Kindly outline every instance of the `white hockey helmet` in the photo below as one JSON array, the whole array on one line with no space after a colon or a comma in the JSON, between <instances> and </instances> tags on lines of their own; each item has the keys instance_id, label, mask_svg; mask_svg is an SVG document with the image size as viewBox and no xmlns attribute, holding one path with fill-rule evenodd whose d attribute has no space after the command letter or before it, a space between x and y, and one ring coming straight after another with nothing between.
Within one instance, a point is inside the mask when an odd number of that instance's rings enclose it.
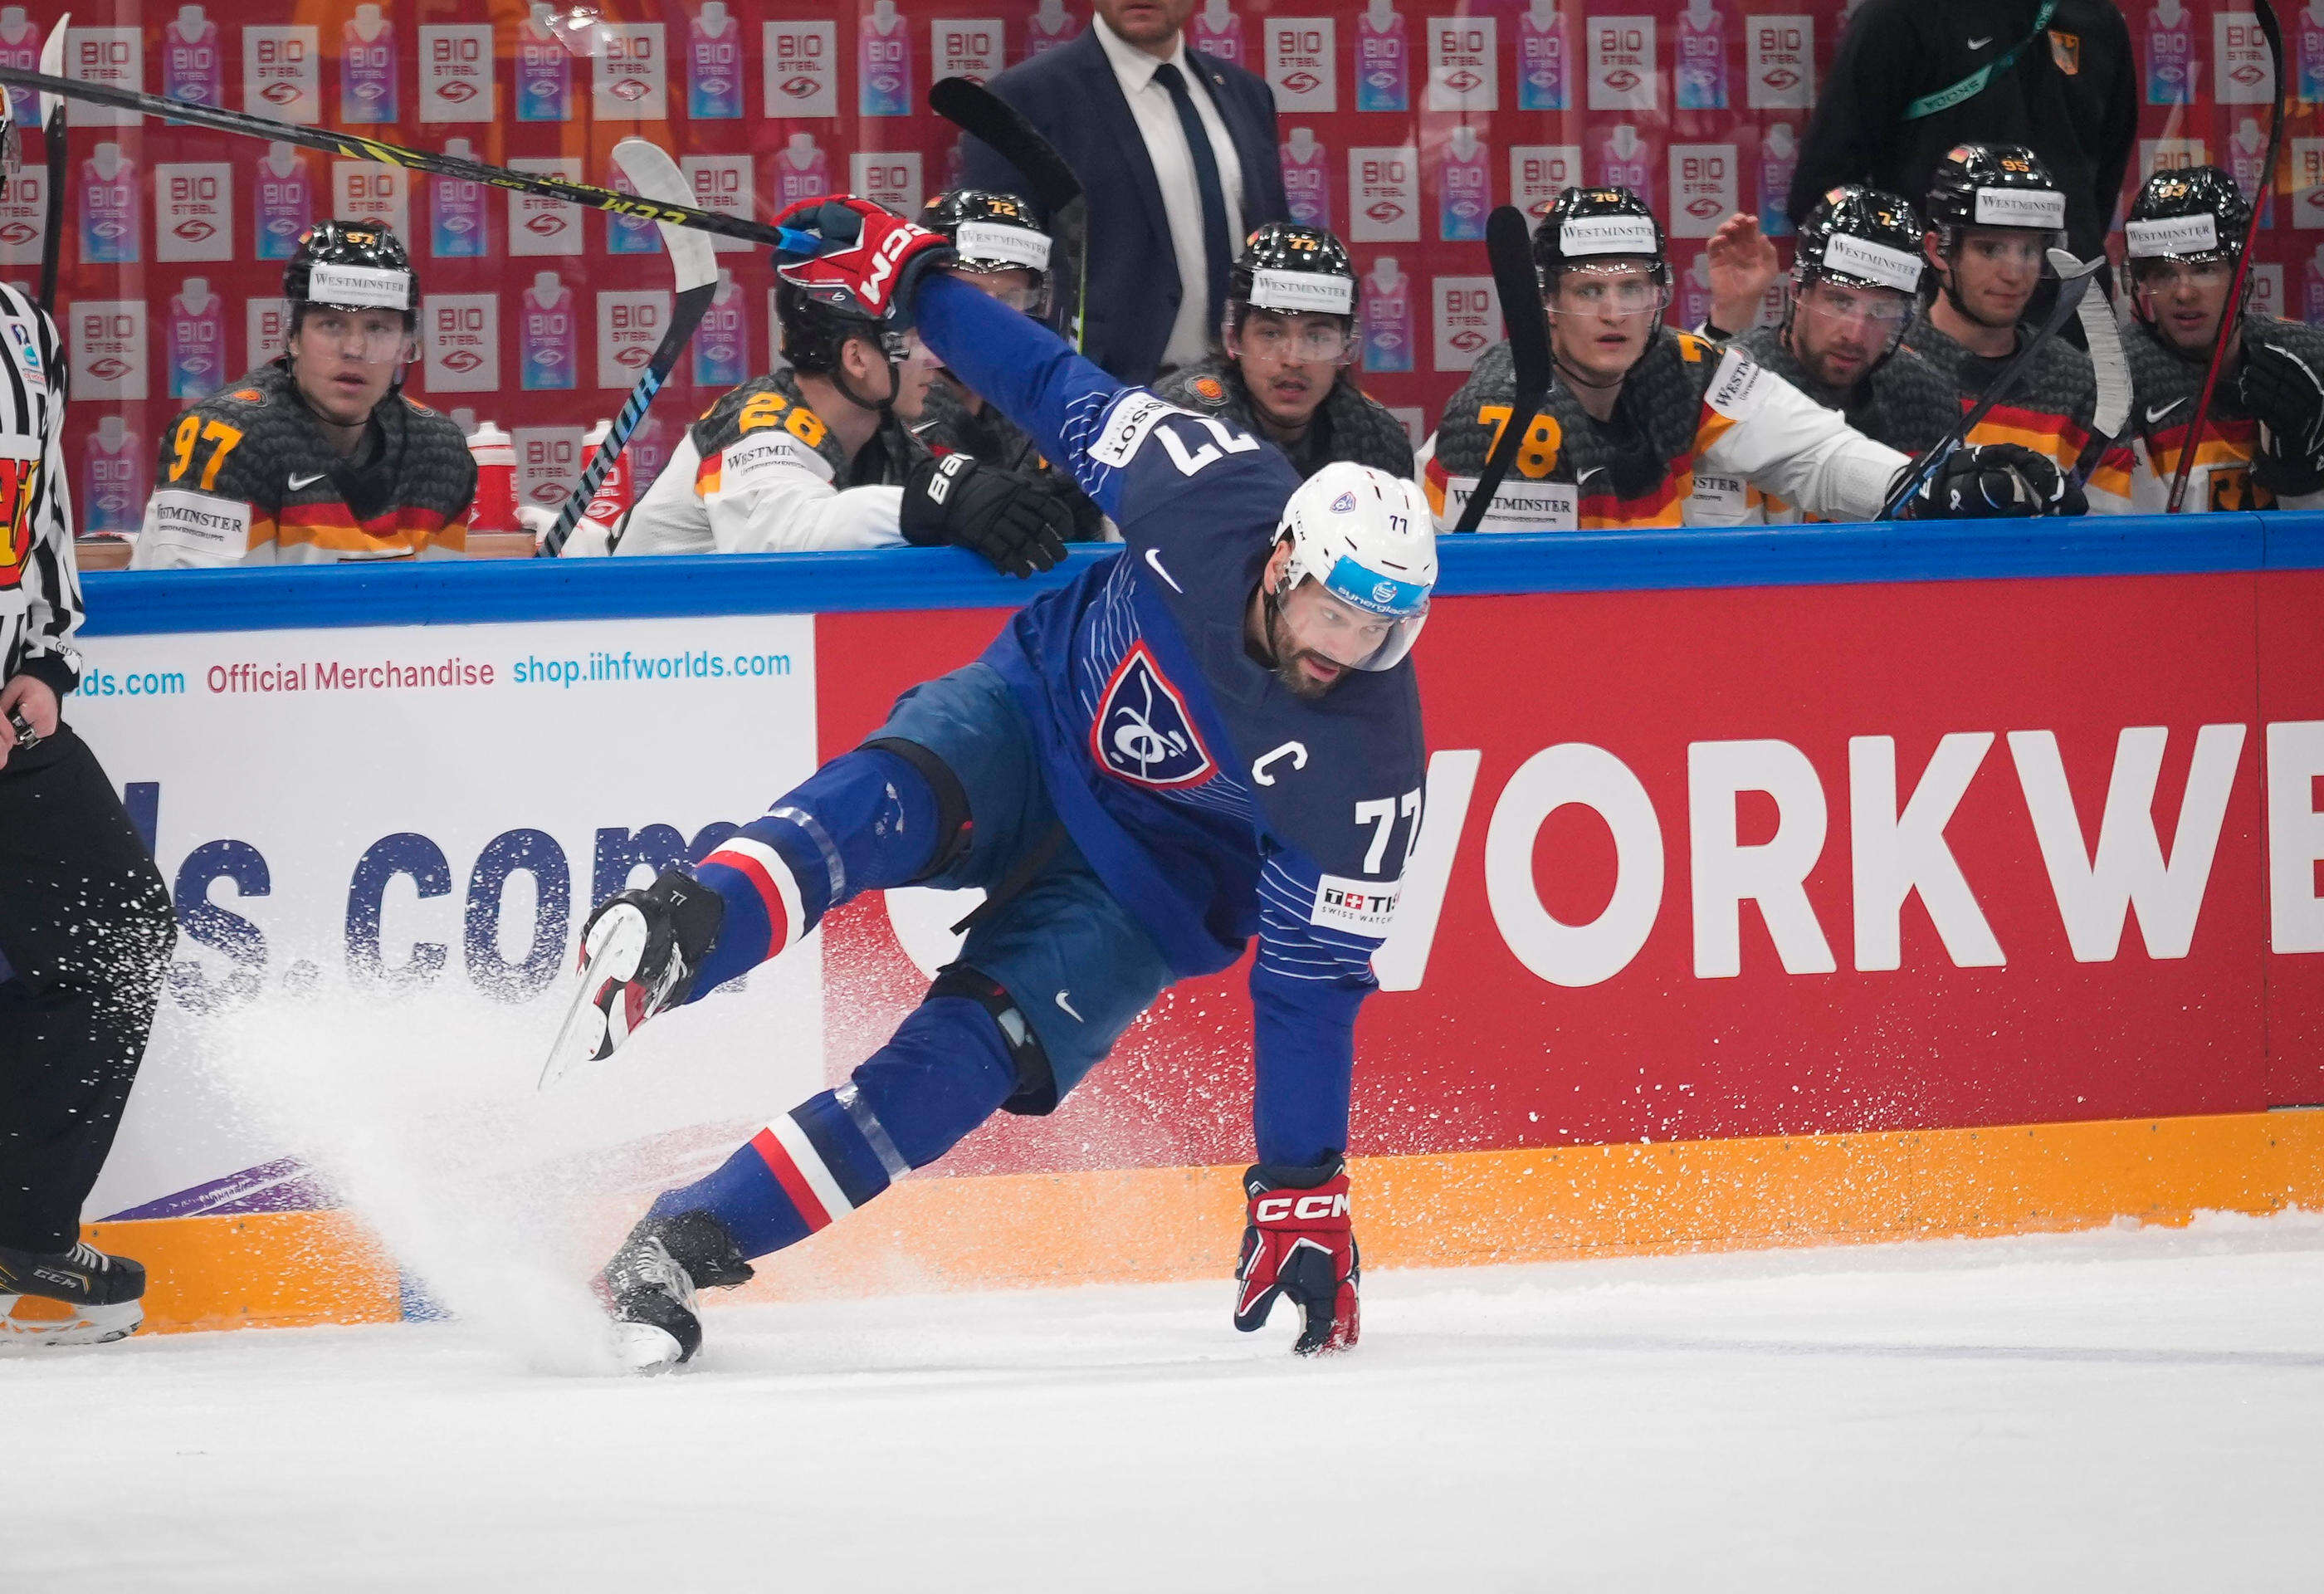
<instances>
[{"instance_id":1,"label":"white hockey helmet","mask_svg":"<svg viewBox=\"0 0 2324 1594\"><path fill-rule=\"evenodd\" d=\"M1289 538L1292 549L1276 596L1279 601L1309 578L1346 606L1392 621L1387 636L1367 658L1341 662L1365 671L1387 671L1406 658L1425 621L1438 569L1433 514L1416 484L1374 468L1337 460L1314 474L1287 500L1276 538Z\"/></svg>"}]
</instances>

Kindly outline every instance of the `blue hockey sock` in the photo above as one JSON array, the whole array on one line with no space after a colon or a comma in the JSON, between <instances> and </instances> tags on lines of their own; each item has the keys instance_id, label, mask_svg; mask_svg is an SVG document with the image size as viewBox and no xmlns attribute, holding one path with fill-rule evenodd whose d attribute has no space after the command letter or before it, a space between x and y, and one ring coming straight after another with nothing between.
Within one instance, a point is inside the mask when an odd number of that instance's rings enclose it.
<instances>
[{"instance_id":1,"label":"blue hockey sock","mask_svg":"<svg viewBox=\"0 0 2324 1594\"><path fill-rule=\"evenodd\" d=\"M705 857L693 872L724 899L725 910L719 934L693 987L694 1000L780 952L807 933L826 912L864 890L907 884L926 872L937 855L940 804L927 778L899 755L871 747L835 757Z\"/></svg>"},{"instance_id":2,"label":"blue hockey sock","mask_svg":"<svg viewBox=\"0 0 2324 1594\"><path fill-rule=\"evenodd\" d=\"M660 1195L650 1209L654 1217L706 1209L726 1227L744 1257L754 1257L794 1244L875 1197L908 1171L932 1163L993 1112L1016 1088L1016 1067L995 1019L982 1005L964 997L936 997L913 1011L890 1042L856 1069L849 1083L818 1094L769 1126L704 1179Z\"/></svg>"}]
</instances>

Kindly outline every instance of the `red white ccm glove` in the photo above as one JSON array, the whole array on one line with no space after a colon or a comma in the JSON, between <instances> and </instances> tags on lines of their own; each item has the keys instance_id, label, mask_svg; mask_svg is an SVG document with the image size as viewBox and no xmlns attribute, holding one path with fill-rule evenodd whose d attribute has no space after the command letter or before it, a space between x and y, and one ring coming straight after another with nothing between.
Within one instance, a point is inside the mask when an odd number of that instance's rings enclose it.
<instances>
[{"instance_id":1,"label":"red white ccm glove","mask_svg":"<svg viewBox=\"0 0 2324 1594\"><path fill-rule=\"evenodd\" d=\"M900 330L909 327L911 293L924 271L956 258L953 246L945 238L862 198L846 195L800 200L777 215L775 225L794 235L773 256L782 278L823 302L886 320Z\"/></svg>"},{"instance_id":2,"label":"red white ccm glove","mask_svg":"<svg viewBox=\"0 0 2324 1594\"><path fill-rule=\"evenodd\" d=\"M1239 1267L1234 1327L1245 1332L1257 1330L1267 1320L1278 1293L1293 1301L1304 1314L1304 1328L1293 1348L1301 1355L1349 1348L1358 1341L1360 1262L1351 1229L1351 1201L1343 1159L1336 1154L1323 1165L1305 1168L1257 1164L1246 1171L1242 1183L1248 1199L1247 1223Z\"/></svg>"}]
</instances>

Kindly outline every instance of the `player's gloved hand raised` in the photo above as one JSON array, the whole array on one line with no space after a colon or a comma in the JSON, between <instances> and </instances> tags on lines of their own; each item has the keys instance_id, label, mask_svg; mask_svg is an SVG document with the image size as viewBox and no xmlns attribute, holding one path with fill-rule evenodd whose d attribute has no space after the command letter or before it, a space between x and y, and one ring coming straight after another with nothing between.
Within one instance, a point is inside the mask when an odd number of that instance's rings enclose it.
<instances>
[{"instance_id":1,"label":"player's gloved hand raised","mask_svg":"<svg viewBox=\"0 0 2324 1594\"><path fill-rule=\"evenodd\" d=\"M1054 568L1065 555L1064 539L1073 529L1070 510L1031 478L980 463L968 454L954 452L923 462L912 474L904 490L899 526L906 540L916 545L954 544L980 554L1002 572L1022 578Z\"/></svg>"},{"instance_id":2,"label":"player's gloved hand raised","mask_svg":"<svg viewBox=\"0 0 2324 1594\"><path fill-rule=\"evenodd\" d=\"M1963 445L1948 457L1899 508L1900 519L1973 518L2084 514L2089 508L2086 496L2050 459L2019 444Z\"/></svg>"},{"instance_id":3,"label":"player's gloved hand raised","mask_svg":"<svg viewBox=\"0 0 2324 1594\"><path fill-rule=\"evenodd\" d=\"M778 248L773 258L782 278L821 301L857 308L903 330L911 325L909 308L918 282L927 270L956 258L953 246L945 238L862 198L844 195L798 201L778 214L775 224L793 234L795 246Z\"/></svg>"},{"instance_id":4,"label":"player's gloved hand raised","mask_svg":"<svg viewBox=\"0 0 2324 1594\"><path fill-rule=\"evenodd\" d=\"M1349 1185L1342 1157L1336 1155L1314 1168L1258 1164L1246 1171L1247 1223L1239 1267L1234 1327L1248 1333L1264 1324L1278 1294L1289 1298L1304 1314L1304 1328L1293 1348L1303 1355L1349 1348L1360 1339L1360 1258L1352 1234Z\"/></svg>"},{"instance_id":5,"label":"player's gloved hand raised","mask_svg":"<svg viewBox=\"0 0 2324 1594\"><path fill-rule=\"evenodd\" d=\"M574 1061L604 1059L648 1018L687 999L702 962L716 939L724 915L724 900L685 870L673 866L643 890L622 890L599 905L585 923L580 939L581 964L589 999L603 1024L586 1024L573 1039Z\"/></svg>"},{"instance_id":6,"label":"player's gloved hand raised","mask_svg":"<svg viewBox=\"0 0 2324 1594\"><path fill-rule=\"evenodd\" d=\"M2247 338L2237 387L2240 402L2261 426L2261 455L2254 468L2262 485L2277 494L2305 494L2324 488L2324 375L2311 362L2282 348Z\"/></svg>"}]
</instances>

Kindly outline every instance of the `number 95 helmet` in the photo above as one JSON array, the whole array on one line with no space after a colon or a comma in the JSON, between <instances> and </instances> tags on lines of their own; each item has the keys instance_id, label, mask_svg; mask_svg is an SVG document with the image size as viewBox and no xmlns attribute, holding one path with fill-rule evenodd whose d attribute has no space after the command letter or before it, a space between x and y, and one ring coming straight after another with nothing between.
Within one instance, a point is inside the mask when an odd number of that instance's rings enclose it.
<instances>
[{"instance_id":1,"label":"number 95 helmet","mask_svg":"<svg viewBox=\"0 0 2324 1594\"><path fill-rule=\"evenodd\" d=\"M1286 502L1276 540L1291 542L1291 552L1273 598L1278 603L1311 578L1331 597L1353 609L1390 621L1386 635L1365 658L1339 662L1364 671L1387 671L1405 660L1423 626L1438 571L1433 514L1417 485L1374 468L1337 460L1309 477Z\"/></svg>"}]
</instances>

